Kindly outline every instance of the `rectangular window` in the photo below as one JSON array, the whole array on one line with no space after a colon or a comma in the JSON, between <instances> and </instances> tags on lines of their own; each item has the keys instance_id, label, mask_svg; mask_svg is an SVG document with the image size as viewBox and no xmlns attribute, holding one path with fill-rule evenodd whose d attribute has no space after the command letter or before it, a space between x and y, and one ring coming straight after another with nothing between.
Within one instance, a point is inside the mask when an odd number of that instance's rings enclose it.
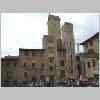
<instances>
[{"instance_id":1,"label":"rectangular window","mask_svg":"<svg viewBox=\"0 0 100 100\"><path fill-rule=\"evenodd\" d=\"M91 68L90 62L87 63L89 69L90 68Z\"/></svg>"},{"instance_id":2,"label":"rectangular window","mask_svg":"<svg viewBox=\"0 0 100 100\"><path fill-rule=\"evenodd\" d=\"M93 63L93 67L97 66L96 65L96 63L94 59L92 62Z\"/></svg>"},{"instance_id":3,"label":"rectangular window","mask_svg":"<svg viewBox=\"0 0 100 100\"><path fill-rule=\"evenodd\" d=\"M61 39L58 39L57 42L57 48L58 50L62 48L62 43Z\"/></svg>"},{"instance_id":4,"label":"rectangular window","mask_svg":"<svg viewBox=\"0 0 100 100\"><path fill-rule=\"evenodd\" d=\"M10 71L8 72L7 73L7 77L10 81L11 78L12 80L13 72Z\"/></svg>"},{"instance_id":5,"label":"rectangular window","mask_svg":"<svg viewBox=\"0 0 100 100\"><path fill-rule=\"evenodd\" d=\"M26 63L24 63L24 66L26 66Z\"/></svg>"},{"instance_id":6,"label":"rectangular window","mask_svg":"<svg viewBox=\"0 0 100 100\"><path fill-rule=\"evenodd\" d=\"M60 63L61 66L64 66L64 60L61 60Z\"/></svg>"},{"instance_id":7,"label":"rectangular window","mask_svg":"<svg viewBox=\"0 0 100 100\"><path fill-rule=\"evenodd\" d=\"M41 74L44 69L44 63L41 63L41 64L40 72Z\"/></svg>"},{"instance_id":8,"label":"rectangular window","mask_svg":"<svg viewBox=\"0 0 100 100\"><path fill-rule=\"evenodd\" d=\"M88 49L88 53L94 53L95 52L94 49Z\"/></svg>"},{"instance_id":9,"label":"rectangular window","mask_svg":"<svg viewBox=\"0 0 100 100\"><path fill-rule=\"evenodd\" d=\"M29 54L29 52L28 51L24 51L24 55L28 56Z\"/></svg>"},{"instance_id":10,"label":"rectangular window","mask_svg":"<svg viewBox=\"0 0 100 100\"><path fill-rule=\"evenodd\" d=\"M34 68L35 67L35 63L32 63L32 68Z\"/></svg>"},{"instance_id":11,"label":"rectangular window","mask_svg":"<svg viewBox=\"0 0 100 100\"><path fill-rule=\"evenodd\" d=\"M24 77L27 78L28 74L27 72L24 72Z\"/></svg>"},{"instance_id":12,"label":"rectangular window","mask_svg":"<svg viewBox=\"0 0 100 100\"><path fill-rule=\"evenodd\" d=\"M71 66L73 66L73 58L72 57L73 55L71 53Z\"/></svg>"},{"instance_id":13,"label":"rectangular window","mask_svg":"<svg viewBox=\"0 0 100 100\"><path fill-rule=\"evenodd\" d=\"M15 61L14 65L16 68L17 63Z\"/></svg>"},{"instance_id":14,"label":"rectangular window","mask_svg":"<svg viewBox=\"0 0 100 100\"><path fill-rule=\"evenodd\" d=\"M90 46L93 46L93 41L90 41L89 45L90 43Z\"/></svg>"},{"instance_id":15,"label":"rectangular window","mask_svg":"<svg viewBox=\"0 0 100 100\"><path fill-rule=\"evenodd\" d=\"M43 64L42 62L41 67L44 68L44 63Z\"/></svg>"},{"instance_id":16,"label":"rectangular window","mask_svg":"<svg viewBox=\"0 0 100 100\"><path fill-rule=\"evenodd\" d=\"M35 56L36 54L36 52L32 51L32 56Z\"/></svg>"},{"instance_id":17,"label":"rectangular window","mask_svg":"<svg viewBox=\"0 0 100 100\"><path fill-rule=\"evenodd\" d=\"M64 78L65 76L65 71L63 70L61 70L60 74L60 78Z\"/></svg>"}]
</instances>

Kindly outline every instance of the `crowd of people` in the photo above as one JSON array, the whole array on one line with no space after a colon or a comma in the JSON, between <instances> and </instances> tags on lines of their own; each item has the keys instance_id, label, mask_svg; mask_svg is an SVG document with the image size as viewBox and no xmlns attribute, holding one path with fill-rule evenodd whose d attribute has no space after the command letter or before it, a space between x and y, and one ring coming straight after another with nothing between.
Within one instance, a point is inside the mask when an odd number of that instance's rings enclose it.
<instances>
[{"instance_id":1,"label":"crowd of people","mask_svg":"<svg viewBox=\"0 0 100 100\"><path fill-rule=\"evenodd\" d=\"M53 81L55 80L48 81L44 81L40 80L41 81L2 81L1 83L1 87L99 87L99 80L90 80L86 81L76 80L57 80Z\"/></svg>"}]
</instances>

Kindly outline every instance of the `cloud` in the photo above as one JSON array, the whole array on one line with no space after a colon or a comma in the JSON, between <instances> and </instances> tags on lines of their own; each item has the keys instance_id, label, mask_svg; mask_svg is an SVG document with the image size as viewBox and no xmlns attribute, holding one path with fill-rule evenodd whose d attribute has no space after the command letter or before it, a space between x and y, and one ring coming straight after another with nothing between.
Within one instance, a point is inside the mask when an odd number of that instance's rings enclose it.
<instances>
[{"instance_id":1,"label":"cloud","mask_svg":"<svg viewBox=\"0 0 100 100\"><path fill-rule=\"evenodd\" d=\"M1 41L2 55L15 54L13 55L18 54L18 48L42 48L42 38L44 34L47 34L47 24L48 14L46 13L2 13L1 16ZM61 19L61 25L65 22L69 22L73 23L74 27L74 31L75 41L77 42L81 42L81 40L85 39L92 34L98 31L99 31L99 18L98 14L90 14L86 13L81 14L73 13L74 14L70 13L66 14L67 13L56 13L53 15L59 15L59 16Z\"/></svg>"}]
</instances>

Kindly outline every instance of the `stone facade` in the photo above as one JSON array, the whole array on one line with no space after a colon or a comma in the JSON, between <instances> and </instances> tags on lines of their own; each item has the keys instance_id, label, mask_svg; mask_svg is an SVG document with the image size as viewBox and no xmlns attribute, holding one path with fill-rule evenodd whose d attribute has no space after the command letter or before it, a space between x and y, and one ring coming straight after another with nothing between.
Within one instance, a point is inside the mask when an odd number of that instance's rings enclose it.
<instances>
[{"instance_id":1,"label":"stone facade","mask_svg":"<svg viewBox=\"0 0 100 100\"><path fill-rule=\"evenodd\" d=\"M76 76L77 76L75 71L76 67L75 60L75 47L73 31L73 24L69 23L66 22L62 27L62 30L60 24L60 20L59 16L49 15L48 18L48 23L47 21L48 27L48 35L44 35L42 42L43 42L43 49L26 49L20 48L19 51L19 55L17 61L17 66L15 72L16 70L16 76L15 80L51 80L64 80L68 78L76 78ZM3 62L6 63L6 62L7 61ZM1 66L4 67L4 65ZM6 59L5 57L4 59Z\"/></svg>"},{"instance_id":2,"label":"stone facade","mask_svg":"<svg viewBox=\"0 0 100 100\"><path fill-rule=\"evenodd\" d=\"M46 62L44 55L45 50L43 49L19 49L19 58L18 65L19 65L17 69L17 76L18 80L28 80L26 79L31 80L42 80L44 79L45 81L47 74L47 68L45 67L48 67L44 65L46 65L45 62L46 64L45 60Z\"/></svg>"},{"instance_id":3,"label":"stone facade","mask_svg":"<svg viewBox=\"0 0 100 100\"><path fill-rule=\"evenodd\" d=\"M17 78L17 73L18 61L18 57L16 56L5 56L5 58L2 58L1 61L1 79L2 81L7 80L16 80Z\"/></svg>"},{"instance_id":4,"label":"stone facade","mask_svg":"<svg viewBox=\"0 0 100 100\"><path fill-rule=\"evenodd\" d=\"M80 58L80 65L82 72L81 74L86 77L89 78L94 77L94 75L99 75L99 32L96 33L96 34L88 39L81 43L82 46L83 44L84 52L82 53L77 54Z\"/></svg>"},{"instance_id":5,"label":"stone facade","mask_svg":"<svg viewBox=\"0 0 100 100\"><path fill-rule=\"evenodd\" d=\"M73 30L73 24L71 23L65 22L63 26L62 27L62 40L64 47L66 51L65 52L65 68L66 66L65 70L66 68L66 73L67 75L66 76L70 78L70 77L75 78L77 78L76 68L76 64L75 61L76 63L75 50L75 44Z\"/></svg>"}]
</instances>

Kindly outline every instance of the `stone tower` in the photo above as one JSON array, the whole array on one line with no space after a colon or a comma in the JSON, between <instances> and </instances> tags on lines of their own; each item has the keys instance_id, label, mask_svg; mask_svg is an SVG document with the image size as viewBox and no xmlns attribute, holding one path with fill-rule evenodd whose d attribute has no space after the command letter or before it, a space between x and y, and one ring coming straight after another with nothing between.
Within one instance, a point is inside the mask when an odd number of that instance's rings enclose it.
<instances>
[{"instance_id":1,"label":"stone tower","mask_svg":"<svg viewBox=\"0 0 100 100\"><path fill-rule=\"evenodd\" d=\"M74 48L75 44L73 30L73 24L71 23L65 22L63 26L62 27L62 41L66 50L65 55L65 63L66 69L65 67L66 71L65 69L66 73L66 78L76 78L72 76L75 76L75 66L76 68L75 61L75 46Z\"/></svg>"},{"instance_id":2,"label":"stone tower","mask_svg":"<svg viewBox=\"0 0 100 100\"><path fill-rule=\"evenodd\" d=\"M49 15L48 18L48 24L47 22L48 26L48 35L52 35L53 36L57 38L55 39L57 39L61 38L61 34L60 25L60 20L59 16Z\"/></svg>"},{"instance_id":3,"label":"stone tower","mask_svg":"<svg viewBox=\"0 0 100 100\"><path fill-rule=\"evenodd\" d=\"M47 57L48 61L48 75L50 80L54 80L57 79L56 65L57 67L59 63L57 62L59 62L57 50L57 42L60 38L61 39L60 24L60 18L58 16L50 15L48 17L48 39L47 44L48 42L47 46L48 45L47 51L47 55L48 59Z\"/></svg>"}]
</instances>

